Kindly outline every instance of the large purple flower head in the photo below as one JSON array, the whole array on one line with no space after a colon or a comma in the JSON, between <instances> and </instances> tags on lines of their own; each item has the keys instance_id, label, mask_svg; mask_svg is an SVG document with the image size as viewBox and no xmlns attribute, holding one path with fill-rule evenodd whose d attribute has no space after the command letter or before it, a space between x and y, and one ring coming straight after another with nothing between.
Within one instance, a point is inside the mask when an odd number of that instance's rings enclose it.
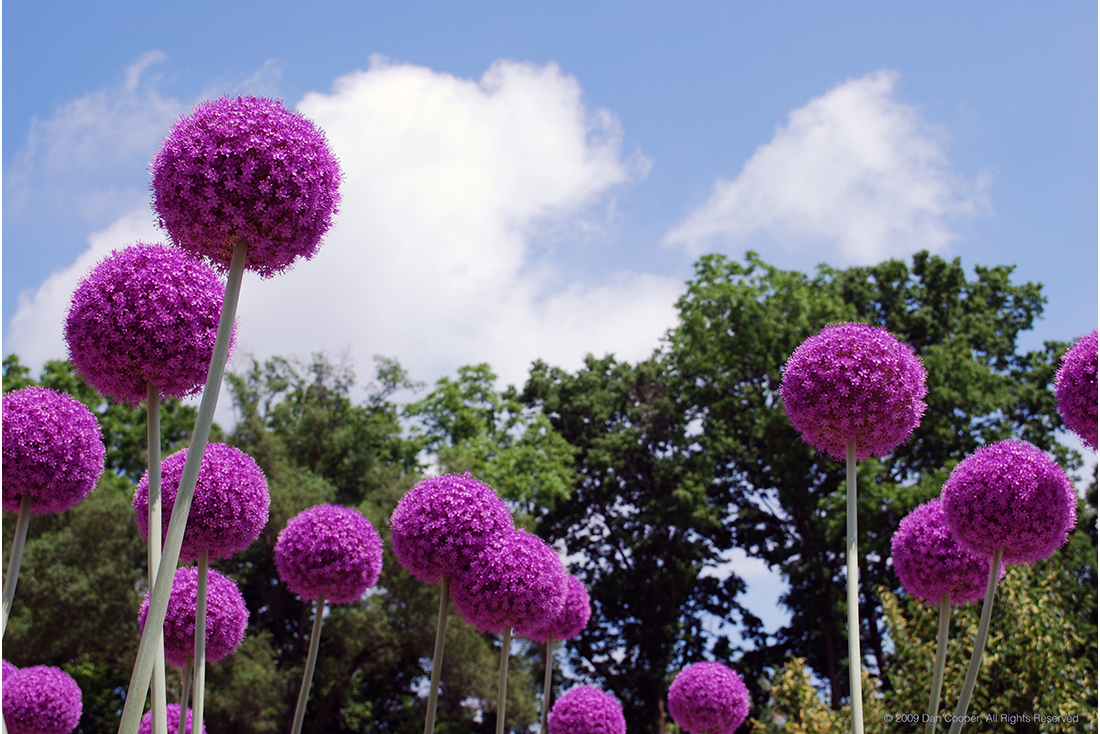
<instances>
[{"instance_id":1,"label":"large purple flower head","mask_svg":"<svg viewBox=\"0 0 1100 734\"><path fill-rule=\"evenodd\" d=\"M2 660L2 672L0 672L0 679L5 680L9 679L12 676L19 672L19 669L13 664L6 660Z\"/></svg>"},{"instance_id":2,"label":"large purple flower head","mask_svg":"<svg viewBox=\"0 0 1100 734\"><path fill-rule=\"evenodd\" d=\"M357 602L367 589L377 583L382 567L382 540L368 519L353 509L332 505L318 505L305 510L290 520L279 535L275 550L275 563L280 578L290 590L306 599L324 598L333 605Z\"/></svg>"},{"instance_id":3,"label":"large purple flower head","mask_svg":"<svg viewBox=\"0 0 1100 734\"><path fill-rule=\"evenodd\" d=\"M243 641L248 621L248 612L244 599L235 582L213 569L209 569L207 583L207 606L205 651L207 662L216 663L232 654ZM177 568L169 599L164 625L165 660L169 663L182 669L194 655L198 582L198 568L193 566ZM150 600L147 593L139 611L138 624L143 632Z\"/></svg>"},{"instance_id":4,"label":"large purple flower head","mask_svg":"<svg viewBox=\"0 0 1100 734\"><path fill-rule=\"evenodd\" d=\"M169 729L172 734L176 733L179 720L180 704L169 704L166 706ZM147 711L141 720L137 734L152 734L152 711ZM185 730L185 734L192 734L192 712L189 707L186 711ZM205 734L206 729L204 724L201 731Z\"/></svg>"},{"instance_id":5,"label":"large purple flower head","mask_svg":"<svg viewBox=\"0 0 1100 734\"><path fill-rule=\"evenodd\" d=\"M490 538L513 528L513 522L508 508L492 488L468 474L462 475L445 475L424 480L403 496L391 516L392 547L400 564L423 583L434 583L444 576L452 576L465 566Z\"/></svg>"},{"instance_id":6,"label":"large purple flower head","mask_svg":"<svg viewBox=\"0 0 1100 734\"><path fill-rule=\"evenodd\" d=\"M189 115L176 122L152 163L154 204L161 225L177 245L228 269L235 242L242 237L248 244L247 268L267 278L286 269L299 257L312 258L337 209L342 174L322 132L305 118L286 109L279 101L243 95L234 99L226 97L198 104Z\"/></svg>"},{"instance_id":7,"label":"large purple flower head","mask_svg":"<svg viewBox=\"0 0 1100 734\"><path fill-rule=\"evenodd\" d=\"M844 323L827 327L804 341L789 358L784 369L781 392L785 407L792 424L806 442L837 459L845 460L847 443L855 441L858 460L886 454L906 440L919 423L925 410L926 372L919 358L909 346L881 328L859 323Z\"/></svg>"},{"instance_id":8,"label":"large purple flower head","mask_svg":"<svg viewBox=\"0 0 1100 734\"><path fill-rule=\"evenodd\" d=\"M989 574L990 559L973 554L955 540L947 523L941 499L937 498L916 508L902 520L892 538L892 554L894 570L906 591L911 595L938 606L944 594L950 594L950 604L960 605L978 601L984 597ZM999 574L1003 577L1005 570L1003 563Z\"/></svg>"},{"instance_id":9,"label":"large purple flower head","mask_svg":"<svg viewBox=\"0 0 1100 734\"><path fill-rule=\"evenodd\" d=\"M1031 563L1048 557L1063 544L1076 523L1076 495L1065 472L1041 450L1031 444L1015 441L1004 441L978 449L954 468L941 492L946 519L956 540L962 545L978 555L991 558L997 549L1003 549L1003 563Z\"/></svg>"},{"instance_id":10,"label":"large purple flower head","mask_svg":"<svg viewBox=\"0 0 1100 734\"><path fill-rule=\"evenodd\" d=\"M1098 441L1098 390L1097 386L1098 332L1094 329L1091 333L1078 339L1063 356L1061 366L1056 374L1055 388L1058 404L1058 410L1067 426L1079 436L1087 446L1096 452Z\"/></svg>"},{"instance_id":11,"label":"large purple flower head","mask_svg":"<svg viewBox=\"0 0 1100 734\"><path fill-rule=\"evenodd\" d=\"M511 529L494 536L468 564L454 575L452 593L456 608L465 619L480 630L498 633L509 627L524 630L536 629L556 618L565 602L567 587L567 575L555 551L538 537L523 530Z\"/></svg>"},{"instance_id":12,"label":"large purple flower head","mask_svg":"<svg viewBox=\"0 0 1100 734\"><path fill-rule=\"evenodd\" d=\"M749 693L739 675L721 663L713 662L700 662L689 666L680 672L671 685L668 695L669 712L676 724L692 734L732 734L747 717L749 709Z\"/></svg>"},{"instance_id":13,"label":"large purple flower head","mask_svg":"<svg viewBox=\"0 0 1100 734\"><path fill-rule=\"evenodd\" d=\"M180 554L180 560L186 562L197 559L206 551L212 559L226 557L245 549L259 536L268 519L269 497L266 479L255 461L239 449L224 444L212 443L205 448ZM162 463L162 494L163 512L162 535L166 537L187 454L185 449L168 456ZM140 481L134 497L135 520L143 539L148 540L148 473Z\"/></svg>"},{"instance_id":14,"label":"large purple flower head","mask_svg":"<svg viewBox=\"0 0 1100 734\"><path fill-rule=\"evenodd\" d=\"M134 405L146 400L148 383L157 388L161 396L180 398L197 393L204 385L211 360L223 299L224 287L210 266L176 248L163 245L139 244L114 252L93 268L78 285L72 297L65 328L70 358L76 370L99 392Z\"/></svg>"},{"instance_id":15,"label":"large purple flower head","mask_svg":"<svg viewBox=\"0 0 1100 734\"><path fill-rule=\"evenodd\" d=\"M560 612L547 623L532 629L517 628L516 632L536 642L545 644L549 639L564 640L573 638L585 628L591 616L591 607L589 595L583 583L573 575L566 575L566 596Z\"/></svg>"},{"instance_id":16,"label":"large purple flower head","mask_svg":"<svg viewBox=\"0 0 1100 734\"><path fill-rule=\"evenodd\" d=\"M2 426L3 510L19 512L23 495L31 496L31 511L37 515L59 513L78 503L91 492L103 471L106 452L97 420L89 409L72 397L42 387L29 387L3 395L2 402Z\"/></svg>"},{"instance_id":17,"label":"large purple flower head","mask_svg":"<svg viewBox=\"0 0 1100 734\"><path fill-rule=\"evenodd\" d=\"M47 666L37 666L23 669L9 679L4 679L2 711L8 734L69 734L77 727L82 711L82 695L79 687L73 678L60 669Z\"/></svg>"},{"instance_id":18,"label":"large purple flower head","mask_svg":"<svg viewBox=\"0 0 1100 734\"><path fill-rule=\"evenodd\" d=\"M554 704L548 716L547 725L549 734L626 734L626 724L621 704L611 695L591 686L580 686L569 691L560 697Z\"/></svg>"}]
</instances>

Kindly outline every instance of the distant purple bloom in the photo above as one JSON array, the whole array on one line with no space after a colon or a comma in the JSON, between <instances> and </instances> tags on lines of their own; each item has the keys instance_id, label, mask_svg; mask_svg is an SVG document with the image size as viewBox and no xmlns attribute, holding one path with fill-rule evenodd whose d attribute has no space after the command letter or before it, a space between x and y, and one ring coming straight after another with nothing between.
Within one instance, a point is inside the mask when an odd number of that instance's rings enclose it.
<instances>
[{"instance_id":1,"label":"distant purple bloom","mask_svg":"<svg viewBox=\"0 0 1100 734\"><path fill-rule=\"evenodd\" d=\"M515 632L536 642L545 644L549 639L560 640L572 639L586 627L591 615L591 608L589 595L583 583L573 575L566 575L567 587L565 601L560 612L548 623L532 629L517 628Z\"/></svg>"},{"instance_id":2,"label":"distant purple bloom","mask_svg":"<svg viewBox=\"0 0 1100 734\"><path fill-rule=\"evenodd\" d=\"M895 572L908 594L937 606L945 593L950 595L950 604L959 605L975 602L984 597L989 575L990 558L973 554L955 540L947 523L941 499L937 498L916 508L902 520L892 539L892 557ZM1003 564L999 574L1003 578L1005 569Z\"/></svg>"},{"instance_id":3,"label":"distant purple bloom","mask_svg":"<svg viewBox=\"0 0 1100 734\"><path fill-rule=\"evenodd\" d=\"M169 726L168 731L172 734L176 734L179 720L180 703L166 705L167 715L167 719ZM147 711L140 722L137 734L152 734L152 711ZM192 713L189 707L186 712L185 734L191 734L192 730ZM206 729L204 724L201 731L205 734Z\"/></svg>"},{"instance_id":4,"label":"distant purple bloom","mask_svg":"<svg viewBox=\"0 0 1100 734\"><path fill-rule=\"evenodd\" d=\"M241 450L224 444L212 443L205 448L180 554L180 560L186 562L198 559L205 550L213 558L223 558L248 548L261 532L268 519L269 497L266 479L255 461ZM162 503L163 511L162 536L166 536L187 453L185 449L166 457L162 463ZM134 497L135 520L143 539L148 541L148 473L141 479Z\"/></svg>"},{"instance_id":5,"label":"distant purple bloom","mask_svg":"<svg viewBox=\"0 0 1100 734\"><path fill-rule=\"evenodd\" d=\"M104 467L105 449L97 419L89 409L72 397L42 387L29 387L3 395L2 402L2 426L3 510L18 513L23 495L32 497L31 510L36 515L59 513L78 503L94 489Z\"/></svg>"},{"instance_id":6,"label":"distant purple bloom","mask_svg":"<svg viewBox=\"0 0 1100 734\"><path fill-rule=\"evenodd\" d=\"M70 358L75 368L95 390L118 400L137 405L147 399L147 385L151 383L163 397L181 398L199 392L204 385L211 360L225 289L212 267L178 249L164 245L138 244L116 251L94 267L78 285L72 297L65 327Z\"/></svg>"},{"instance_id":7,"label":"distant purple bloom","mask_svg":"<svg viewBox=\"0 0 1100 734\"><path fill-rule=\"evenodd\" d=\"M80 688L72 677L58 668L46 666L37 666L23 669L9 679L4 679L2 708L8 734L69 734L77 727L82 711L82 696Z\"/></svg>"},{"instance_id":8,"label":"distant purple bloom","mask_svg":"<svg viewBox=\"0 0 1100 734\"><path fill-rule=\"evenodd\" d=\"M548 716L547 725L549 734L626 734L626 724L621 704L611 695L591 686L580 686L565 693L555 702Z\"/></svg>"},{"instance_id":9,"label":"distant purple bloom","mask_svg":"<svg viewBox=\"0 0 1100 734\"><path fill-rule=\"evenodd\" d=\"M493 537L468 565L455 574L451 591L456 608L468 622L482 631L498 633L509 627L520 629L533 629L547 624L561 612L567 592L567 575L555 551L538 537L523 530L508 530Z\"/></svg>"},{"instance_id":10,"label":"distant purple bloom","mask_svg":"<svg viewBox=\"0 0 1100 734\"><path fill-rule=\"evenodd\" d=\"M392 514L391 523L393 550L400 564L423 583L434 583L444 576L451 576L465 566L490 538L514 527L509 509L492 488L468 474L464 475L447 475L424 480L403 496Z\"/></svg>"},{"instance_id":11,"label":"distant purple bloom","mask_svg":"<svg viewBox=\"0 0 1100 734\"><path fill-rule=\"evenodd\" d=\"M353 509L332 505L320 505L306 509L290 520L279 535L275 550L275 563L280 578L290 590L306 599L324 598L333 605L357 602L367 589L377 583L382 567L382 540L368 519Z\"/></svg>"},{"instance_id":12,"label":"distant purple bloom","mask_svg":"<svg viewBox=\"0 0 1100 734\"><path fill-rule=\"evenodd\" d=\"M1097 386L1098 332L1094 329L1090 334L1080 337L1069 349L1062 358L1062 364L1056 375L1055 390L1058 402L1058 410L1067 426L1079 436L1087 446L1096 452L1098 441L1098 390Z\"/></svg>"},{"instance_id":13,"label":"distant purple bloom","mask_svg":"<svg viewBox=\"0 0 1100 734\"><path fill-rule=\"evenodd\" d=\"M207 607L205 652L208 663L216 663L232 654L244 639L249 614L244 599L235 582L213 569L209 569L207 584ZM198 567L189 566L177 569L173 582L164 624L165 659L169 664L182 668L194 655L198 582ZM139 610L138 623L143 632L149 605L148 593Z\"/></svg>"},{"instance_id":14,"label":"distant purple bloom","mask_svg":"<svg viewBox=\"0 0 1100 734\"><path fill-rule=\"evenodd\" d=\"M859 323L844 323L827 327L804 341L789 358L784 369L781 392L785 408L793 425L805 441L838 460L845 460L847 443L855 441L858 460L884 455L906 440L919 423L926 408L926 372L919 358L909 346L881 328Z\"/></svg>"},{"instance_id":15,"label":"distant purple bloom","mask_svg":"<svg viewBox=\"0 0 1100 734\"><path fill-rule=\"evenodd\" d=\"M1004 441L979 449L955 467L942 490L943 507L948 524L959 543L978 555L991 558L997 549L1003 549L1003 563L1031 563L1048 557L1063 544L1076 523L1076 495L1065 472L1041 450L1030 444L1016 441Z\"/></svg>"},{"instance_id":16,"label":"distant purple bloom","mask_svg":"<svg viewBox=\"0 0 1100 734\"><path fill-rule=\"evenodd\" d=\"M699 662L684 668L676 677L669 690L668 697L669 712L675 722L683 729L693 734L733 733L747 717L749 709L749 695L746 687L738 674L721 663L713 662Z\"/></svg>"},{"instance_id":17,"label":"distant purple bloom","mask_svg":"<svg viewBox=\"0 0 1100 734\"><path fill-rule=\"evenodd\" d=\"M280 101L248 96L233 98L224 97L200 103L173 126L152 163L154 204L160 223L179 247L210 259L223 269L229 266L235 241L243 237L248 243L247 268L267 278L286 269L299 257L312 258L337 211L342 174L323 134L312 122L286 109Z\"/></svg>"}]
</instances>

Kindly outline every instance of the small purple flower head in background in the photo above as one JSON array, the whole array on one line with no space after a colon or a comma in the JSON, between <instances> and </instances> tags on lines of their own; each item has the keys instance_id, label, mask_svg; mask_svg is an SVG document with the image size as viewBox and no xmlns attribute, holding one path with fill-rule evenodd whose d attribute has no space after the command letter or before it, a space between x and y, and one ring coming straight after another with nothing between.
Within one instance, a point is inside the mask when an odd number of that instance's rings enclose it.
<instances>
[{"instance_id":1,"label":"small purple flower head in background","mask_svg":"<svg viewBox=\"0 0 1100 734\"><path fill-rule=\"evenodd\" d=\"M626 734L626 724L621 704L611 695L591 686L580 686L569 691L560 697L554 704L548 716L547 725L549 734Z\"/></svg>"},{"instance_id":2,"label":"small purple flower head in background","mask_svg":"<svg viewBox=\"0 0 1100 734\"><path fill-rule=\"evenodd\" d=\"M1077 496L1065 472L1046 454L1031 444L1015 441L1004 441L978 449L954 468L941 492L946 519L956 540L975 554L990 558L999 549L1003 549L1003 563L1030 563L1047 558L1064 543L1076 523Z\"/></svg>"},{"instance_id":3,"label":"small purple flower head in background","mask_svg":"<svg viewBox=\"0 0 1100 734\"><path fill-rule=\"evenodd\" d=\"M353 603L361 599L366 590L377 582L382 569L382 540L368 519L353 509L332 505L319 505L306 509L290 520L279 535L275 550L275 563L280 578L290 590L305 599L324 599L333 604Z\"/></svg>"},{"instance_id":4,"label":"small purple flower head in background","mask_svg":"<svg viewBox=\"0 0 1100 734\"><path fill-rule=\"evenodd\" d=\"M560 614L567 592L567 575L555 551L538 537L523 530L512 530L503 532L491 539L480 552L471 559L469 566L458 571L453 578L452 594L456 608L465 619L481 631L499 633L510 627L518 629L535 629L547 624Z\"/></svg>"},{"instance_id":5,"label":"small purple flower head in background","mask_svg":"<svg viewBox=\"0 0 1100 734\"><path fill-rule=\"evenodd\" d=\"M148 383L157 388L161 396L180 398L197 393L204 386L211 359L223 301L224 286L210 266L179 249L163 245L139 244L114 252L94 267L75 288L64 327L70 358L77 372L98 392L134 405L146 400Z\"/></svg>"},{"instance_id":6,"label":"small purple flower head in background","mask_svg":"<svg viewBox=\"0 0 1100 734\"><path fill-rule=\"evenodd\" d=\"M8 734L70 734L77 727L82 711L82 692L72 677L58 668L46 666L37 666L23 669L9 679L4 679L2 708Z\"/></svg>"},{"instance_id":7,"label":"small purple flower head in background","mask_svg":"<svg viewBox=\"0 0 1100 734\"><path fill-rule=\"evenodd\" d=\"M984 597L989 574L990 559L973 554L955 540L948 525L941 500L937 498L916 508L902 520L891 541L893 565L896 574L908 594L937 606L945 593L950 595L950 604L957 605L972 603ZM1004 576L1005 568L1003 564L999 575Z\"/></svg>"},{"instance_id":8,"label":"small purple flower head in background","mask_svg":"<svg viewBox=\"0 0 1100 734\"><path fill-rule=\"evenodd\" d=\"M78 503L93 490L103 470L106 452L97 419L87 407L72 397L42 387L29 387L3 395L2 402L2 428L3 510L18 513L23 495L32 497L31 510L36 515L59 513Z\"/></svg>"},{"instance_id":9,"label":"small purple flower head in background","mask_svg":"<svg viewBox=\"0 0 1100 734\"><path fill-rule=\"evenodd\" d=\"M167 720L169 724L169 730L172 734L176 733L179 720L180 704L167 704ZM147 711L141 720L137 734L152 734L152 711ZM192 734L192 713L189 707L186 712L185 730L185 734ZM202 728L203 734L207 731L204 724Z\"/></svg>"},{"instance_id":10,"label":"small purple flower head in background","mask_svg":"<svg viewBox=\"0 0 1100 734\"><path fill-rule=\"evenodd\" d=\"M337 211L342 174L322 132L311 121L286 109L280 101L243 95L234 99L226 97L200 103L174 125L151 163L154 204L160 223L178 247L210 259L223 269L229 266L235 242L241 237L248 243L247 268L266 278L286 270L298 257L312 258Z\"/></svg>"},{"instance_id":11,"label":"small purple flower head in background","mask_svg":"<svg viewBox=\"0 0 1100 734\"><path fill-rule=\"evenodd\" d=\"M911 348L884 329L859 323L844 323L827 327L804 341L789 358L784 369L781 390L784 405L792 424L805 441L838 460L845 460L847 443L855 440L857 460L885 455L904 442L918 425L925 410L926 372L920 359Z\"/></svg>"},{"instance_id":12,"label":"small purple flower head in background","mask_svg":"<svg viewBox=\"0 0 1100 734\"><path fill-rule=\"evenodd\" d=\"M691 734L732 734L747 717L749 710L749 693L739 675L721 663L713 662L701 662L688 666L679 673L670 687L668 695L669 712L676 724Z\"/></svg>"},{"instance_id":13,"label":"small purple flower head in background","mask_svg":"<svg viewBox=\"0 0 1100 734\"><path fill-rule=\"evenodd\" d=\"M180 554L181 561L186 562L198 559L205 551L213 558L223 558L248 548L261 532L268 519L269 497L266 479L255 461L241 450L224 444L212 443L206 447L199 473ZM169 456L162 463L163 536L167 536L168 527L187 455L186 448ZM133 502L136 522L143 539L148 541L148 473L139 483Z\"/></svg>"},{"instance_id":14,"label":"small purple flower head in background","mask_svg":"<svg viewBox=\"0 0 1100 734\"><path fill-rule=\"evenodd\" d=\"M532 629L517 628L515 632L543 645L550 639L559 640L569 640L577 635L586 627L591 615L591 607L589 595L583 583L573 575L567 575L567 583L565 600L561 610L550 622Z\"/></svg>"},{"instance_id":15,"label":"small purple flower head in background","mask_svg":"<svg viewBox=\"0 0 1100 734\"><path fill-rule=\"evenodd\" d=\"M232 654L243 641L248 621L248 612L244 599L235 582L213 569L209 569L207 584L206 658L209 663L216 663ZM173 582L164 624L165 659L169 663L182 669L194 655L198 577L198 567L190 566L177 569ZM139 611L138 624L143 631L150 601L147 593Z\"/></svg>"},{"instance_id":16,"label":"small purple flower head in background","mask_svg":"<svg viewBox=\"0 0 1100 734\"><path fill-rule=\"evenodd\" d=\"M1090 334L1080 337L1065 353L1055 379L1055 388L1059 412L1068 427L1079 436L1088 447L1096 452L1098 441L1098 390L1097 386L1098 332L1094 329Z\"/></svg>"},{"instance_id":17,"label":"small purple flower head in background","mask_svg":"<svg viewBox=\"0 0 1100 734\"><path fill-rule=\"evenodd\" d=\"M471 558L493 537L514 527L509 509L492 488L468 474L464 475L445 475L424 480L403 496L391 516L391 527L393 550L400 564L422 583L434 583L444 576L452 576L469 563Z\"/></svg>"}]
</instances>

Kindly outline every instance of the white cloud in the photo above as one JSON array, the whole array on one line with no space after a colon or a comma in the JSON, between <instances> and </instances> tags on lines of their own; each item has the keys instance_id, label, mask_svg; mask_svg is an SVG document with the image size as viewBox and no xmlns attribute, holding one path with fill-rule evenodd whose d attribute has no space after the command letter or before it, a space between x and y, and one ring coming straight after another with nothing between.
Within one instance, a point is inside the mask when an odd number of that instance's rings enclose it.
<instances>
[{"instance_id":1,"label":"white cloud","mask_svg":"<svg viewBox=\"0 0 1100 734\"><path fill-rule=\"evenodd\" d=\"M975 216L989 207L984 192L988 177L984 174L972 183L953 171L939 134L923 121L918 110L894 99L897 73L881 71L845 82L793 112L768 143L759 147L734 180L717 179L711 197L665 237L666 245L682 245L695 255L714 239L743 243L751 238L767 238L794 249L828 244L845 263L866 264L924 249L940 252L958 237L949 225L952 220Z\"/></svg>"}]
</instances>

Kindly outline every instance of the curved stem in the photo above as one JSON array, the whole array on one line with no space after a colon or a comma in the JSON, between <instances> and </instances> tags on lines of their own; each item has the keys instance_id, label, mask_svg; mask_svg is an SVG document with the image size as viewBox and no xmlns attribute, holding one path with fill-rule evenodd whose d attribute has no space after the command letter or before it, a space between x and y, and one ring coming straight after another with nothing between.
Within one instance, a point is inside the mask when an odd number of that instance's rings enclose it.
<instances>
[{"instance_id":1,"label":"curved stem","mask_svg":"<svg viewBox=\"0 0 1100 734\"><path fill-rule=\"evenodd\" d=\"M193 713L192 726L192 732L201 732L204 714L205 672L206 653L205 649L207 605L207 591L209 560L208 552L204 551L199 558L197 586L194 667Z\"/></svg>"},{"instance_id":2,"label":"curved stem","mask_svg":"<svg viewBox=\"0 0 1100 734\"><path fill-rule=\"evenodd\" d=\"M547 723L552 687L552 677L554 642L554 638L548 637L546 644L546 660L544 686L544 695L541 716L540 734L547 734Z\"/></svg>"},{"instance_id":3,"label":"curved stem","mask_svg":"<svg viewBox=\"0 0 1100 734\"><path fill-rule=\"evenodd\" d=\"M450 597L450 580L449 576L443 576L440 583L440 600L435 645L425 726L425 734L433 734L444 650L446 627L448 617Z\"/></svg>"},{"instance_id":4,"label":"curved stem","mask_svg":"<svg viewBox=\"0 0 1100 734\"><path fill-rule=\"evenodd\" d=\"M3 616L0 625L0 639L6 630L6 625L9 618L12 606L28 530L31 513L32 500L30 495L23 495L21 502L10 558L3 588Z\"/></svg>"},{"instance_id":5,"label":"curved stem","mask_svg":"<svg viewBox=\"0 0 1100 734\"><path fill-rule=\"evenodd\" d=\"M161 556L162 528L161 463L160 398L159 391L153 384L147 383L147 416L148 525L148 561L149 589L154 587ZM151 685L151 734L167 734L167 722L166 677L163 632L159 635Z\"/></svg>"},{"instance_id":6,"label":"curved stem","mask_svg":"<svg viewBox=\"0 0 1100 734\"><path fill-rule=\"evenodd\" d=\"M957 706L954 713L954 718L949 734L958 734L967 712L980 667L988 632L997 584L998 584L1003 550L999 548L994 554L990 567L990 573L989 577L973 651L964 680L963 686Z\"/></svg>"},{"instance_id":7,"label":"curved stem","mask_svg":"<svg viewBox=\"0 0 1100 734\"><path fill-rule=\"evenodd\" d=\"M314 622L313 623L308 654L294 717L291 734L300 734L303 723L317 657L325 607L325 600L322 596L316 601Z\"/></svg>"},{"instance_id":8,"label":"curved stem","mask_svg":"<svg viewBox=\"0 0 1100 734\"><path fill-rule=\"evenodd\" d=\"M190 695L193 670L193 659L190 658L181 672L181 685L180 702L179 721L177 734L186 734L186 715L189 708L188 703L188 699Z\"/></svg>"},{"instance_id":9,"label":"curved stem","mask_svg":"<svg viewBox=\"0 0 1100 734\"><path fill-rule=\"evenodd\" d=\"M926 734L934 734L936 727L936 723L943 680L950 622L951 606L949 593L943 593L940 602L940 610L937 640L937 649L933 672L926 728Z\"/></svg>"},{"instance_id":10,"label":"curved stem","mask_svg":"<svg viewBox=\"0 0 1100 734\"><path fill-rule=\"evenodd\" d=\"M864 729L863 724L860 637L859 610L859 559L857 547L857 477L856 444L853 440L846 445L847 512L847 610L850 684L853 734L863 734Z\"/></svg>"},{"instance_id":11,"label":"curved stem","mask_svg":"<svg viewBox=\"0 0 1100 734\"><path fill-rule=\"evenodd\" d=\"M510 648L512 633L511 627L506 627L503 634L498 695L496 734L503 734L505 723L505 714L507 683L507 674L510 655Z\"/></svg>"}]
</instances>

